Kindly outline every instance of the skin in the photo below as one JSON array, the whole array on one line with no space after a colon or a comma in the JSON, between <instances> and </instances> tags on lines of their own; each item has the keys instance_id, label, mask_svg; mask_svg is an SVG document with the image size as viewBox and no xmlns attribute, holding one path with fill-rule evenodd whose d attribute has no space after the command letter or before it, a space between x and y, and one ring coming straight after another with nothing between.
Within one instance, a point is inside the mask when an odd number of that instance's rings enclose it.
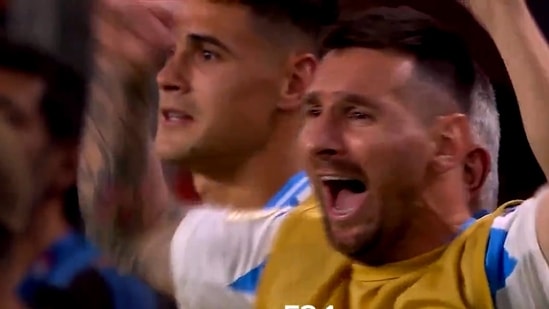
<instances>
[{"instance_id":1,"label":"skin","mask_svg":"<svg viewBox=\"0 0 549 309\"><path fill-rule=\"evenodd\" d=\"M283 38L265 36L270 31L287 27L259 19L243 6L197 0L184 1L182 8L179 1L137 1L129 10L128 1L104 0L96 13L96 34L100 43L97 54L97 67L82 151L79 178L79 193L89 235L114 259L117 265L140 275L157 288L167 293L172 292L169 262L170 238L185 212L173 202L165 185L156 151L161 158L186 166L192 171L198 192L206 202L246 209L263 205L299 168L300 162L294 151L301 120L299 107L302 94L311 81L316 62L308 51L311 43L307 40L294 40L301 37L300 33ZM158 69L160 57L153 59L144 55L169 55L157 77L160 94L160 109L158 133L154 149L148 120L155 105L148 92L147 81ZM187 114L191 120L173 125L165 123L162 109L176 109ZM112 42L127 41L116 49ZM288 40L281 44L273 44L275 39Z\"/></svg>"},{"instance_id":2,"label":"skin","mask_svg":"<svg viewBox=\"0 0 549 309\"><path fill-rule=\"evenodd\" d=\"M328 236L338 250L354 258L369 264L389 263L414 257L444 244L471 215L468 206L477 193L486 176L486 152L472 142L466 117L457 112L457 105L446 93L442 86L422 82L411 57L389 51L360 48L351 48L332 52L323 59L305 100L305 122L301 135L302 144L306 146L308 174L314 183L324 211ZM366 184L367 193L359 199L357 209L344 218L334 216L331 208L333 196L323 179L326 175L360 179ZM428 97L432 106L440 106L441 113L434 115L422 108Z\"/></svg>"},{"instance_id":3,"label":"skin","mask_svg":"<svg viewBox=\"0 0 549 309\"><path fill-rule=\"evenodd\" d=\"M299 170L299 165L292 155L295 141L292 137L299 128L299 98L310 81L315 62L311 54L276 46L264 33L270 33L275 25L258 19L246 7L196 0L187 1L176 18L177 32L177 41L157 79L160 92L160 112L156 149L161 159L175 161L192 170L197 190L203 200L214 203L232 204L239 208L256 207L265 203L289 177ZM166 121L163 111L174 109L187 115L186 119L178 123ZM267 175L263 177L256 172L260 169Z\"/></svg>"},{"instance_id":4,"label":"skin","mask_svg":"<svg viewBox=\"0 0 549 309\"><path fill-rule=\"evenodd\" d=\"M0 188L0 205L3 205L0 211L0 225L3 231L12 232L16 232L20 231L26 226L30 205L30 196L32 192L31 187L27 184L31 181L30 172L24 160L24 152L17 142L17 138L12 129L4 122L0 122L0 141L5 145L10 145L10 147L3 147L0 151L0 181L3 185ZM2 256L6 255L4 246L2 243Z\"/></svg>"},{"instance_id":5,"label":"skin","mask_svg":"<svg viewBox=\"0 0 549 309\"><path fill-rule=\"evenodd\" d=\"M547 48L540 33L535 27L522 0L513 0L512 5L488 0L484 1L476 1L471 8L473 12L487 27L493 36L496 43L502 50L502 55L508 65L519 99L528 135L539 161L547 169L545 147L544 136L549 130L544 126L547 113L546 104L548 79L547 74ZM103 185L108 177L99 179L96 175L113 175L112 171L98 173L105 166L113 166L100 162L106 162L98 158L98 164L87 174L90 178L81 185L87 188L83 195L84 207L91 209L97 205L97 195L90 194L94 192L93 188L99 188L98 192L102 192ZM115 182L132 193L139 192L138 185L127 176L127 183L119 181ZM538 227L538 232L542 249L547 252L547 241L545 235L549 235L543 229ZM140 204L126 203L132 206L133 212L139 214L134 217L136 222L141 222ZM127 92L121 91L119 98L125 98L121 101L114 100L107 103L127 102ZM114 119L126 114L119 111L106 115ZM143 167L147 161L147 157L139 162ZM135 179L142 180L144 175L138 175ZM517 37L524 44L516 44ZM118 152L114 157L123 158ZM138 196L138 194L128 194L128 196ZM113 88L114 84L106 88ZM158 34L151 37L160 37ZM451 221L460 221L456 219Z\"/></svg>"},{"instance_id":6,"label":"skin","mask_svg":"<svg viewBox=\"0 0 549 309\"><path fill-rule=\"evenodd\" d=\"M95 59L96 68L91 85L91 94L82 142L78 176L78 190L82 214L86 223L87 235L107 253L122 270L131 270L139 274L145 271L135 261L138 240L143 236L140 232L151 228L151 223L161 218L162 222L178 222L181 215L163 212L176 208L169 198L162 174L160 163L154 153L151 134L152 116L155 105L151 101L149 82L151 75L157 70L165 53L174 42L170 31L171 15L166 13L176 9L174 1L143 1L151 5L146 7L140 2L106 0L98 2L94 15L94 21L97 44ZM170 244L169 240L160 242L155 252L167 252ZM162 268L167 263L160 263L156 272L166 274L170 273L168 267Z\"/></svg>"},{"instance_id":7,"label":"skin","mask_svg":"<svg viewBox=\"0 0 549 309\"><path fill-rule=\"evenodd\" d=\"M485 27L494 40L506 65L517 96L523 122L528 140L536 158L547 178L549 174L549 152L547 140L549 140L549 106L546 101L549 96L549 46L530 13L525 0L515 0L505 3L501 3L497 1L485 0L481 1L460 1L463 5L469 9ZM549 228L547 224L549 217L549 199L546 194L541 194L536 225L538 240L541 249L547 259L549 255Z\"/></svg>"},{"instance_id":8,"label":"skin","mask_svg":"<svg viewBox=\"0 0 549 309\"><path fill-rule=\"evenodd\" d=\"M32 189L28 193L31 197L24 217L18 219L26 221L16 223L20 228L14 236L13 245L6 263L5 275L0 285L3 291L14 291L15 287L35 258L53 242L66 233L69 228L63 217L62 208L63 192L75 181L76 173L76 145L66 146L53 146L40 111L40 100L44 90L44 84L41 79L34 76L4 69L0 69L0 98L1 102L0 113L5 121L2 125L8 128L21 147L21 164L31 171L29 183ZM24 173L26 168L22 168L18 173Z\"/></svg>"},{"instance_id":9,"label":"skin","mask_svg":"<svg viewBox=\"0 0 549 309\"><path fill-rule=\"evenodd\" d=\"M29 168L28 163L37 161L39 155L43 152L42 148L46 139L40 117L37 113L37 102L43 90L41 81L31 76L8 70L0 70L0 108L2 135L8 146L2 152L6 159L2 160L4 173L7 179L1 183L16 185L22 190L23 179L28 182L30 175L25 175ZM29 211L30 199L24 203L28 206L21 205L13 208L6 208L7 213L2 216L11 230L20 231L25 227ZM13 167L13 171L22 170L16 175L8 172ZM17 189L8 187L5 192L6 194ZM14 143L23 137L24 143ZM17 204L14 200L10 203L3 203L4 205ZM27 188L27 195L31 194L31 188ZM17 154L17 158L13 156Z\"/></svg>"},{"instance_id":10,"label":"skin","mask_svg":"<svg viewBox=\"0 0 549 309\"><path fill-rule=\"evenodd\" d=\"M546 99L548 95L549 83L548 73L549 69L549 48L529 12L524 1L518 0L507 3L487 0L483 1L461 1L477 18L486 28L492 36L501 53L511 77L519 102L521 113L529 140L540 165L544 171L548 171L547 162L546 139L548 130L547 125L549 116ZM546 222L549 217L547 194L539 193L540 204L536 226L540 248L547 258L549 250L549 242ZM352 242L343 242L346 238L331 235L335 242L340 241L339 249L348 252L357 252L360 241L355 241L353 248ZM370 228L369 233L360 234L360 227L354 227L356 233L352 235L353 225L345 230L349 235L364 239L372 239L375 228ZM372 215L370 226L383 226L379 216ZM371 243L367 248L372 249ZM417 242L414 246L422 244ZM448 191L445 196L450 196ZM375 214L375 209L370 211ZM417 215L411 218L417 219ZM361 230L367 230L363 226ZM392 258L396 261L400 258Z\"/></svg>"},{"instance_id":11,"label":"skin","mask_svg":"<svg viewBox=\"0 0 549 309\"><path fill-rule=\"evenodd\" d=\"M522 118L529 142L538 161L546 176L549 174L549 150L546 142L549 138L549 133L546 129L549 110L546 103L546 99L549 94L549 78L548 74L549 70L549 48L543 35L537 26L524 0L513 0L504 4L489 0L477 1L460 0L460 1L480 21L491 35L498 48L505 63L514 87L518 100Z\"/></svg>"}]
</instances>

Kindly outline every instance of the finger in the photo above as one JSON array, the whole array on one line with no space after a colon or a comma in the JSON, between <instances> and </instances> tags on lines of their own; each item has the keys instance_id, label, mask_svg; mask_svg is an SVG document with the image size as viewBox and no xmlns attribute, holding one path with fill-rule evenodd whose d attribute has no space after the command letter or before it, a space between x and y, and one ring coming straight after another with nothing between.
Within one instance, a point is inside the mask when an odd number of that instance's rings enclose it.
<instances>
[{"instance_id":1,"label":"finger","mask_svg":"<svg viewBox=\"0 0 549 309\"><path fill-rule=\"evenodd\" d=\"M164 49L173 44L173 37L171 29L173 22L173 13L167 10L171 7L159 5L165 1L149 1L148 2L156 5L137 3L134 2L123 5L118 3L116 7L111 7L111 9L100 14L100 18L106 22L111 24L113 28L119 28L117 32L121 37L109 39L113 40L117 40L127 39L123 36L134 36L144 41L143 44L147 44L154 48ZM111 36L116 31L110 31ZM98 35L107 35L101 33ZM123 31L127 31L124 35Z\"/></svg>"}]
</instances>

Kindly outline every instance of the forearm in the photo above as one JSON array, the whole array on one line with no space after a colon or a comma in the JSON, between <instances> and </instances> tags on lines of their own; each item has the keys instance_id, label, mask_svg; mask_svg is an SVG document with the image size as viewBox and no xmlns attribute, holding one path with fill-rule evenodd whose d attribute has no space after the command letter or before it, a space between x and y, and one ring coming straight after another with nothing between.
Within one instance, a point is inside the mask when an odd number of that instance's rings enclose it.
<instances>
[{"instance_id":1,"label":"forearm","mask_svg":"<svg viewBox=\"0 0 549 309\"><path fill-rule=\"evenodd\" d=\"M185 212L183 208L179 207L171 207L169 210L164 212L161 218L162 224L157 225L148 233L139 239L138 251L137 252L138 258L134 264L134 272L142 277L149 284L157 290L167 295L174 295L173 280L171 265L171 247L172 239L176 230L183 219Z\"/></svg>"},{"instance_id":2,"label":"forearm","mask_svg":"<svg viewBox=\"0 0 549 309\"><path fill-rule=\"evenodd\" d=\"M517 96L526 133L534 153L546 176L549 174L549 48L542 34L531 15L524 0L500 1L471 1L471 10L485 26L493 38L501 54L511 78Z\"/></svg>"},{"instance_id":3,"label":"forearm","mask_svg":"<svg viewBox=\"0 0 549 309\"><path fill-rule=\"evenodd\" d=\"M128 269L131 265L136 240L145 229L144 212L154 205L146 205L146 201L150 199L143 189L150 162L149 158L151 138L149 121L152 108L147 91L147 75L135 76L131 79L123 77L107 62L98 60L92 84L92 96L86 118L86 127L84 133L78 183L81 207L86 224L88 235L120 265Z\"/></svg>"}]
</instances>

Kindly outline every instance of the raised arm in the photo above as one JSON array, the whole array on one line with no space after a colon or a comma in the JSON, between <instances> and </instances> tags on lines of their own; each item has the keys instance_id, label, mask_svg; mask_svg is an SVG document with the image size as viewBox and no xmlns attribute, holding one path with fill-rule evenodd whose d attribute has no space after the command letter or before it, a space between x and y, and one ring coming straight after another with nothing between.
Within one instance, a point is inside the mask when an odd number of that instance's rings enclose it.
<instances>
[{"instance_id":1,"label":"raised arm","mask_svg":"<svg viewBox=\"0 0 549 309\"><path fill-rule=\"evenodd\" d=\"M549 177L549 47L544 37L530 13L525 0L468 0L463 2L486 28L491 35L499 50L505 63L514 87L518 100L522 118L527 136L533 151L546 176Z\"/></svg>"},{"instance_id":2,"label":"raised arm","mask_svg":"<svg viewBox=\"0 0 549 309\"><path fill-rule=\"evenodd\" d=\"M159 13L167 1L146 1L146 6L134 1L130 1L102 0L97 8L96 21L97 42L96 63L83 141L78 183L80 201L88 235L109 255L120 268L138 275L157 288L169 293L171 282L169 262L170 230L174 230L180 219L173 216L172 207L162 175L160 163L153 153L152 144L152 127L156 116L155 105L152 100L150 80L162 51L170 44L170 34L165 22ZM145 254L142 247L153 248L155 255ZM153 272L150 266L151 262L155 267ZM160 231L157 226L164 227Z\"/></svg>"},{"instance_id":3,"label":"raised arm","mask_svg":"<svg viewBox=\"0 0 549 309\"><path fill-rule=\"evenodd\" d=\"M532 149L547 178L549 174L549 46L530 13L525 0L470 0L466 5L484 25L494 40L504 60L516 93L525 130ZM523 203L515 212L496 219L495 228L504 228L508 225L508 231L504 246L505 252L510 254L513 258L511 263L503 261L503 264L512 265L513 275L506 278L506 288L496 295L496 300L522 307L545 307L549 302L549 188L545 186L535 197ZM505 277L509 273L506 269Z\"/></svg>"}]
</instances>

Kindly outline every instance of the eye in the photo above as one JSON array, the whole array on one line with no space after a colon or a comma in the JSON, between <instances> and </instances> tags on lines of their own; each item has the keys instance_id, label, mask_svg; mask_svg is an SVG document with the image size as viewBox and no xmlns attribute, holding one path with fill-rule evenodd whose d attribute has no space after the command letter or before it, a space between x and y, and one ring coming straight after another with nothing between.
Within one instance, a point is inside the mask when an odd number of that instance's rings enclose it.
<instances>
[{"instance_id":1,"label":"eye","mask_svg":"<svg viewBox=\"0 0 549 309\"><path fill-rule=\"evenodd\" d=\"M350 112L348 116L349 118L354 119L360 120L361 119L367 119L369 116L365 113L357 111L352 111L354 112Z\"/></svg>"},{"instance_id":2,"label":"eye","mask_svg":"<svg viewBox=\"0 0 549 309\"><path fill-rule=\"evenodd\" d=\"M346 117L351 120L356 121L372 121L374 117L373 116L372 114L366 111L357 109L355 108L351 108L353 109L348 110L346 114Z\"/></svg>"},{"instance_id":3,"label":"eye","mask_svg":"<svg viewBox=\"0 0 549 309\"><path fill-rule=\"evenodd\" d=\"M217 60L220 58L218 53L211 51L207 49L204 49L200 50L200 56L202 60L208 62Z\"/></svg>"},{"instance_id":4,"label":"eye","mask_svg":"<svg viewBox=\"0 0 549 309\"><path fill-rule=\"evenodd\" d=\"M305 105L304 109L303 107L303 112L306 117L312 117L312 118L320 116L321 112L321 108L319 106L315 106Z\"/></svg>"}]
</instances>

